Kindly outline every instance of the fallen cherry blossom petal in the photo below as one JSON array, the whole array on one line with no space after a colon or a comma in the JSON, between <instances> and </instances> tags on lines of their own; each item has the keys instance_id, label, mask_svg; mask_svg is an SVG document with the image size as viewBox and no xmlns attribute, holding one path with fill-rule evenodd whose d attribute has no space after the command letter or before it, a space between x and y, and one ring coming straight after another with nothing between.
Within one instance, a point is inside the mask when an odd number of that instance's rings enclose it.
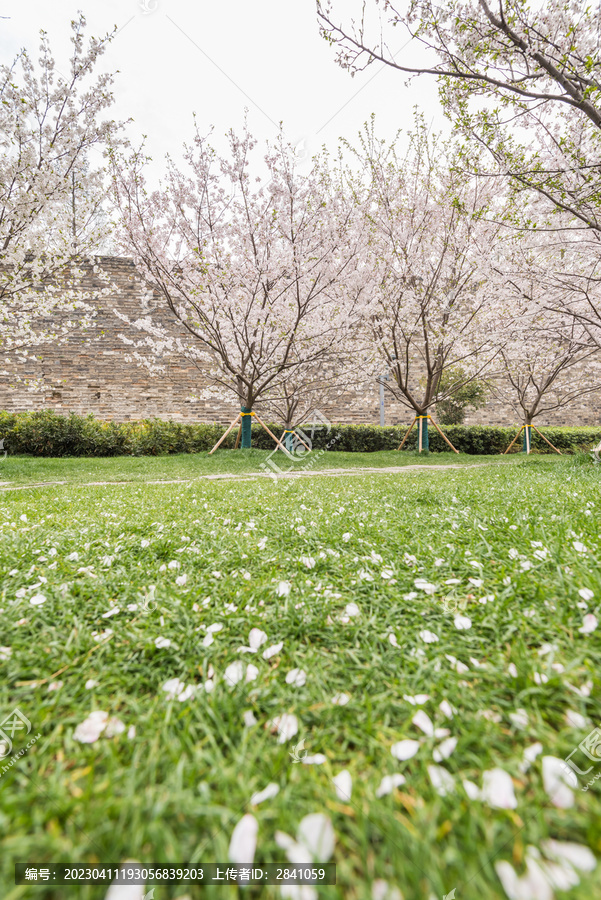
<instances>
[{"instance_id":1,"label":"fallen cherry blossom petal","mask_svg":"<svg viewBox=\"0 0 601 900\"><path fill-rule=\"evenodd\" d=\"M493 808L506 809L515 809L517 806L513 783L510 775L503 769L497 767L483 772L482 779L482 789L480 795L481 799L488 805Z\"/></svg>"},{"instance_id":2,"label":"fallen cherry blossom petal","mask_svg":"<svg viewBox=\"0 0 601 900\"><path fill-rule=\"evenodd\" d=\"M266 800L273 799L279 792L279 786L275 783L269 783L262 791L256 792L251 796L250 805L254 806L258 805Z\"/></svg>"},{"instance_id":3,"label":"fallen cherry blossom petal","mask_svg":"<svg viewBox=\"0 0 601 900\"><path fill-rule=\"evenodd\" d=\"M566 770L567 766L564 760L551 756L543 756L542 762L543 786L552 804L558 808L563 809L571 808L574 804L574 793L568 782L570 776Z\"/></svg>"},{"instance_id":4,"label":"fallen cherry blossom petal","mask_svg":"<svg viewBox=\"0 0 601 900\"><path fill-rule=\"evenodd\" d=\"M399 773L395 773L383 777L376 791L376 797L379 798L389 794L396 788L406 783L405 777Z\"/></svg>"},{"instance_id":5,"label":"fallen cherry blossom petal","mask_svg":"<svg viewBox=\"0 0 601 900\"><path fill-rule=\"evenodd\" d=\"M255 817L250 814L245 814L240 820L235 827L232 834L229 846L228 855L230 861L239 865L253 863L256 849L258 830L258 823Z\"/></svg>"},{"instance_id":6,"label":"fallen cherry blossom petal","mask_svg":"<svg viewBox=\"0 0 601 900\"><path fill-rule=\"evenodd\" d=\"M348 802L351 798L352 792L352 778L349 772L345 768L332 779L338 799Z\"/></svg>"},{"instance_id":7,"label":"fallen cherry blossom petal","mask_svg":"<svg viewBox=\"0 0 601 900\"><path fill-rule=\"evenodd\" d=\"M414 757L418 751L420 746L419 741L407 739L396 743L391 748L391 753L396 759L404 761Z\"/></svg>"}]
</instances>

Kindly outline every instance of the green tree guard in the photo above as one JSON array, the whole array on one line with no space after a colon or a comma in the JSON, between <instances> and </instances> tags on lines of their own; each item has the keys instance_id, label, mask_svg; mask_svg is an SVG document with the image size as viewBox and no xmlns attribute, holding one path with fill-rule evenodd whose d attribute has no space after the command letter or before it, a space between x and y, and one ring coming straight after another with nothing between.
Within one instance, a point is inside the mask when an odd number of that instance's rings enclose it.
<instances>
[{"instance_id":1,"label":"green tree guard","mask_svg":"<svg viewBox=\"0 0 601 900\"><path fill-rule=\"evenodd\" d=\"M241 441L241 449L251 449L251 426L252 422L251 409L241 406L242 418Z\"/></svg>"},{"instance_id":2,"label":"green tree guard","mask_svg":"<svg viewBox=\"0 0 601 900\"><path fill-rule=\"evenodd\" d=\"M523 432L523 452L528 454L530 452L532 436L531 431L532 429L530 425L525 425Z\"/></svg>"},{"instance_id":3,"label":"green tree guard","mask_svg":"<svg viewBox=\"0 0 601 900\"><path fill-rule=\"evenodd\" d=\"M291 429L290 431L286 431L285 437L283 442L285 447L288 451L288 452L292 453L294 448L294 433Z\"/></svg>"}]
</instances>

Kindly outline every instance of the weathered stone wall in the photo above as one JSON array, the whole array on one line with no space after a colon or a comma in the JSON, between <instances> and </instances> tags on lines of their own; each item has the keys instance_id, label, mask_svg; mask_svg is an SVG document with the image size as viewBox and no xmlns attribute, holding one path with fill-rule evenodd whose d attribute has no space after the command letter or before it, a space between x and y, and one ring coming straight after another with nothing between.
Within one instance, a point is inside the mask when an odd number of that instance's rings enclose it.
<instances>
[{"instance_id":1,"label":"weathered stone wall","mask_svg":"<svg viewBox=\"0 0 601 900\"><path fill-rule=\"evenodd\" d=\"M236 402L215 403L191 398L206 382L196 366L184 360L169 363L165 374L152 377L146 369L127 359L132 350L119 335L138 340L140 333L120 320L112 310L117 309L130 318L139 317L148 301L148 289L130 259L101 256L97 261L113 286L108 296L101 295L102 282L89 266L85 267L84 287L97 309L96 326L86 333L74 332L64 344L41 346L38 351L40 362L18 369L22 377L43 378L42 391L30 391L23 385L5 378L0 384L0 408L16 412L51 408L60 413L92 414L100 419L120 421L150 417L187 421L229 422L236 414ZM375 382L369 382L362 391L341 396L330 418L337 422L358 423L379 423L379 388ZM601 425L601 404L593 393L576 401L568 409L546 414L539 424ZM484 409L467 413L466 422L499 425L519 422L519 418L504 399L492 398ZM386 392L386 424L410 423L412 415Z\"/></svg>"}]
</instances>

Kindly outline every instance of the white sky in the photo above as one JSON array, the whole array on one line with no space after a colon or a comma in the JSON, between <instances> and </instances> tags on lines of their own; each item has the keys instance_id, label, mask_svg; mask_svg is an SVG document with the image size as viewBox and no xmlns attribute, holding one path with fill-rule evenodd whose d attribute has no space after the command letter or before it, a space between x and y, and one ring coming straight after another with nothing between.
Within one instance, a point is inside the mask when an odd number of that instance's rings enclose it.
<instances>
[{"instance_id":1,"label":"white sky","mask_svg":"<svg viewBox=\"0 0 601 900\"><path fill-rule=\"evenodd\" d=\"M40 27L48 31L59 71L68 59L70 22L82 8L88 22L88 33L98 36L117 26L119 30L105 56L103 66L110 71L120 70L115 80L114 118L134 118L127 132L136 145L146 135L146 146L159 171L165 152L177 157L183 142L192 138L194 111L203 134L214 125L215 143L222 148L221 138L229 128L240 129L247 106L251 130L260 141L274 136L281 119L288 138L310 157L323 143L333 149L340 135L354 142L358 129L375 111L378 133L391 139L399 128L411 127L412 107L419 105L434 128L448 130L439 105L435 80L424 76L406 88L403 74L375 64L353 78L336 64L334 50L319 36L314 0L97 0L0 0L0 37L0 60L9 63L23 46L35 57ZM339 10L348 10L348 0L336 0ZM406 39L399 33L399 47L390 48L395 53Z\"/></svg>"}]
</instances>

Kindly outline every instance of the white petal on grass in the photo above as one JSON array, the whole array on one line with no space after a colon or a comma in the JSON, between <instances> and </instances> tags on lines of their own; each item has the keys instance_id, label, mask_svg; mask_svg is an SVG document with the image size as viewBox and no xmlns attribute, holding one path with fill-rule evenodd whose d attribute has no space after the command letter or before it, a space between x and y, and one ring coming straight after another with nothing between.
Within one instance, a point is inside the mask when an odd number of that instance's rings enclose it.
<instances>
[{"instance_id":1,"label":"white petal on grass","mask_svg":"<svg viewBox=\"0 0 601 900\"><path fill-rule=\"evenodd\" d=\"M168 699L173 699L179 695L185 688L185 683L177 678L173 678L164 683L161 689L166 692Z\"/></svg>"},{"instance_id":2,"label":"white petal on grass","mask_svg":"<svg viewBox=\"0 0 601 900\"><path fill-rule=\"evenodd\" d=\"M429 716L423 710L419 710L412 718L412 723L417 727L425 734L430 737L434 735L434 726Z\"/></svg>"},{"instance_id":3,"label":"white petal on grass","mask_svg":"<svg viewBox=\"0 0 601 900\"><path fill-rule=\"evenodd\" d=\"M493 866L509 900L553 900L554 895L551 887L541 870L532 859L527 859L527 873L520 878L508 861L497 861Z\"/></svg>"},{"instance_id":4,"label":"white petal on grass","mask_svg":"<svg viewBox=\"0 0 601 900\"><path fill-rule=\"evenodd\" d=\"M269 659L276 655L281 651L283 646L283 641L278 643L270 646L271 647L266 648L262 655L264 659L268 660Z\"/></svg>"},{"instance_id":5,"label":"white petal on grass","mask_svg":"<svg viewBox=\"0 0 601 900\"><path fill-rule=\"evenodd\" d=\"M564 860L575 868L585 872L590 872L594 870L597 864L596 857L588 847L584 845L572 842L564 842L548 839L541 842L541 847L547 858L560 862Z\"/></svg>"},{"instance_id":6,"label":"white petal on grass","mask_svg":"<svg viewBox=\"0 0 601 900\"><path fill-rule=\"evenodd\" d=\"M316 563L315 559L314 558L309 556L310 557L301 557L299 561L309 569L313 569L315 567Z\"/></svg>"},{"instance_id":7,"label":"white petal on grass","mask_svg":"<svg viewBox=\"0 0 601 900\"><path fill-rule=\"evenodd\" d=\"M332 780L338 799L346 802L350 801L352 794L352 777L347 769L340 771Z\"/></svg>"},{"instance_id":8,"label":"white petal on grass","mask_svg":"<svg viewBox=\"0 0 601 900\"><path fill-rule=\"evenodd\" d=\"M509 663L508 668L508 672L512 677L517 678L518 676L518 672L517 668L514 663Z\"/></svg>"},{"instance_id":9,"label":"white petal on grass","mask_svg":"<svg viewBox=\"0 0 601 900\"><path fill-rule=\"evenodd\" d=\"M426 643L433 643L438 641L439 637L434 633L428 630L423 630L419 632L419 637Z\"/></svg>"},{"instance_id":10,"label":"white petal on grass","mask_svg":"<svg viewBox=\"0 0 601 900\"><path fill-rule=\"evenodd\" d=\"M254 664L250 664L246 666L245 681L246 683L253 681L259 676L259 670Z\"/></svg>"},{"instance_id":11,"label":"white petal on grass","mask_svg":"<svg viewBox=\"0 0 601 900\"><path fill-rule=\"evenodd\" d=\"M270 726L273 731L277 731L278 737L278 743L284 743L294 737L298 732L298 718L293 714L289 713L285 713L280 716L276 716L270 721Z\"/></svg>"},{"instance_id":12,"label":"white petal on grass","mask_svg":"<svg viewBox=\"0 0 601 900\"><path fill-rule=\"evenodd\" d=\"M443 715L448 718L452 718L456 712L456 709L450 704L448 700L444 699L439 705L439 708Z\"/></svg>"},{"instance_id":13,"label":"white petal on grass","mask_svg":"<svg viewBox=\"0 0 601 900\"><path fill-rule=\"evenodd\" d=\"M430 696L426 694L420 694L416 695L403 695L404 700L412 705L422 705L430 699Z\"/></svg>"},{"instance_id":14,"label":"white petal on grass","mask_svg":"<svg viewBox=\"0 0 601 900\"><path fill-rule=\"evenodd\" d=\"M276 594L279 596L286 597L290 594L291 586L290 582L282 581L278 583L276 590Z\"/></svg>"},{"instance_id":15,"label":"white petal on grass","mask_svg":"<svg viewBox=\"0 0 601 900\"><path fill-rule=\"evenodd\" d=\"M509 774L503 769L497 767L490 770L484 771L482 777L482 788L480 796L483 801L492 808L505 809L515 809L517 806L517 801L512 780Z\"/></svg>"},{"instance_id":16,"label":"white petal on grass","mask_svg":"<svg viewBox=\"0 0 601 900\"><path fill-rule=\"evenodd\" d=\"M31 605L37 606L41 605L46 602L46 596L41 593L37 593L31 597L29 601Z\"/></svg>"},{"instance_id":17,"label":"white petal on grass","mask_svg":"<svg viewBox=\"0 0 601 900\"><path fill-rule=\"evenodd\" d=\"M93 743L98 740L107 725L109 714L104 711L94 711L88 715L86 719L76 727L73 736L74 740L83 743Z\"/></svg>"},{"instance_id":18,"label":"white petal on grass","mask_svg":"<svg viewBox=\"0 0 601 900\"><path fill-rule=\"evenodd\" d=\"M224 678L229 686L235 686L245 677L245 669L244 664L240 661L236 661L227 666L224 672Z\"/></svg>"},{"instance_id":19,"label":"white petal on grass","mask_svg":"<svg viewBox=\"0 0 601 900\"><path fill-rule=\"evenodd\" d=\"M232 834L229 846L228 857L230 861L239 865L249 864L253 864L256 849L258 830L258 823L255 817L250 814L246 814L240 820L235 827Z\"/></svg>"},{"instance_id":20,"label":"white petal on grass","mask_svg":"<svg viewBox=\"0 0 601 900\"><path fill-rule=\"evenodd\" d=\"M106 612L102 614L102 618L108 618L113 616L119 613L120 612L120 608L118 606L114 606Z\"/></svg>"},{"instance_id":21,"label":"white petal on grass","mask_svg":"<svg viewBox=\"0 0 601 900\"><path fill-rule=\"evenodd\" d=\"M470 800L480 800L480 790L477 785L473 782L467 779L462 781L463 787L467 795Z\"/></svg>"},{"instance_id":22,"label":"white petal on grass","mask_svg":"<svg viewBox=\"0 0 601 900\"><path fill-rule=\"evenodd\" d=\"M388 640L390 644L394 647L399 647L398 641L394 633L390 633L388 636Z\"/></svg>"},{"instance_id":23,"label":"white petal on grass","mask_svg":"<svg viewBox=\"0 0 601 900\"><path fill-rule=\"evenodd\" d=\"M591 633L596 630L598 625L598 621L595 615L590 613L583 616L583 625L577 630L583 634L587 634Z\"/></svg>"},{"instance_id":24,"label":"white petal on grass","mask_svg":"<svg viewBox=\"0 0 601 900\"><path fill-rule=\"evenodd\" d=\"M357 604L353 602L349 602L345 607L344 613L346 616L353 617L360 615L360 610Z\"/></svg>"},{"instance_id":25,"label":"white petal on grass","mask_svg":"<svg viewBox=\"0 0 601 900\"><path fill-rule=\"evenodd\" d=\"M472 622L470 618L466 616L460 615L456 615L454 618L454 624L456 629L461 630L468 630L472 627Z\"/></svg>"},{"instance_id":26,"label":"white petal on grass","mask_svg":"<svg viewBox=\"0 0 601 900\"><path fill-rule=\"evenodd\" d=\"M256 806L267 800L273 799L279 792L279 786L275 783L269 783L263 790L256 792L251 796L250 803L251 806Z\"/></svg>"},{"instance_id":27,"label":"white petal on grass","mask_svg":"<svg viewBox=\"0 0 601 900\"><path fill-rule=\"evenodd\" d=\"M566 770L567 766L564 760L551 756L543 756L542 762L543 786L552 804L558 808L563 809L571 808L574 804L574 794L569 782L570 777Z\"/></svg>"},{"instance_id":28,"label":"white petal on grass","mask_svg":"<svg viewBox=\"0 0 601 900\"><path fill-rule=\"evenodd\" d=\"M196 689L195 685L191 684L185 686L183 690L177 695L177 700L180 702L184 702L194 696Z\"/></svg>"},{"instance_id":29,"label":"white petal on grass","mask_svg":"<svg viewBox=\"0 0 601 900\"><path fill-rule=\"evenodd\" d=\"M109 888L104 900L143 900L147 896L145 885L123 884L112 884ZM123 871L125 874L126 870L124 867ZM136 867L140 864L135 863Z\"/></svg>"},{"instance_id":30,"label":"white petal on grass","mask_svg":"<svg viewBox=\"0 0 601 900\"><path fill-rule=\"evenodd\" d=\"M589 721L587 717L576 711L572 710L567 710L565 714L565 720L568 725L576 729L583 729L587 727Z\"/></svg>"},{"instance_id":31,"label":"white petal on grass","mask_svg":"<svg viewBox=\"0 0 601 900\"><path fill-rule=\"evenodd\" d=\"M301 687L305 685L306 681L306 674L304 670L300 669L291 669L287 674L285 679L287 684L291 685L295 687Z\"/></svg>"},{"instance_id":32,"label":"white petal on grass","mask_svg":"<svg viewBox=\"0 0 601 900\"><path fill-rule=\"evenodd\" d=\"M587 552L587 548L582 542L578 541L574 541L573 544L574 549L579 553L585 553Z\"/></svg>"},{"instance_id":33,"label":"white petal on grass","mask_svg":"<svg viewBox=\"0 0 601 900\"><path fill-rule=\"evenodd\" d=\"M376 879L372 885L372 889L371 900L403 900L403 896L398 888L390 884L386 881L382 879Z\"/></svg>"},{"instance_id":34,"label":"white petal on grass","mask_svg":"<svg viewBox=\"0 0 601 900\"><path fill-rule=\"evenodd\" d=\"M419 749L420 745L419 741L407 739L396 743L391 748L391 754L397 759L402 761L407 760L415 756Z\"/></svg>"},{"instance_id":35,"label":"white petal on grass","mask_svg":"<svg viewBox=\"0 0 601 900\"><path fill-rule=\"evenodd\" d=\"M515 712L509 713L509 718L514 727L520 729L524 729L528 727L529 723L529 718L527 712L522 708L518 708Z\"/></svg>"},{"instance_id":36,"label":"white petal on grass","mask_svg":"<svg viewBox=\"0 0 601 900\"><path fill-rule=\"evenodd\" d=\"M429 765L427 769L430 780L435 791L442 797L454 792L455 788L454 780L451 774L444 767L436 765Z\"/></svg>"},{"instance_id":37,"label":"white petal on grass","mask_svg":"<svg viewBox=\"0 0 601 900\"><path fill-rule=\"evenodd\" d=\"M588 601L592 600L594 597L594 592L587 588L581 588L578 592L579 595L583 600Z\"/></svg>"},{"instance_id":38,"label":"white petal on grass","mask_svg":"<svg viewBox=\"0 0 601 900\"><path fill-rule=\"evenodd\" d=\"M257 720L252 710L247 710L243 712L243 719L245 727L251 727L257 724Z\"/></svg>"},{"instance_id":39,"label":"white petal on grass","mask_svg":"<svg viewBox=\"0 0 601 900\"><path fill-rule=\"evenodd\" d=\"M84 687L88 690L92 689L98 686L99 682L96 680L92 679L88 679L85 683Z\"/></svg>"},{"instance_id":40,"label":"white petal on grass","mask_svg":"<svg viewBox=\"0 0 601 900\"><path fill-rule=\"evenodd\" d=\"M256 628L252 628L249 634L249 647L253 650L258 650L267 640L267 635L263 630Z\"/></svg>"},{"instance_id":41,"label":"white petal on grass","mask_svg":"<svg viewBox=\"0 0 601 900\"><path fill-rule=\"evenodd\" d=\"M327 862L333 854L335 847L335 833L329 817L322 813L314 813L306 816L301 820L297 832L297 840L309 850L314 861L319 862Z\"/></svg>"},{"instance_id":42,"label":"white petal on grass","mask_svg":"<svg viewBox=\"0 0 601 900\"><path fill-rule=\"evenodd\" d=\"M414 580L414 584L417 589L422 591L429 595L435 594L436 590L436 585L431 583L424 579L419 578Z\"/></svg>"},{"instance_id":43,"label":"white petal on grass","mask_svg":"<svg viewBox=\"0 0 601 900\"><path fill-rule=\"evenodd\" d=\"M154 641L155 645L158 649L167 648L171 646L171 640L165 637L159 636Z\"/></svg>"},{"instance_id":44,"label":"white petal on grass","mask_svg":"<svg viewBox=\"0 0 601 900\"><path fill-rule=\"evenodd\" d=\"M104 730L104 735L107 737L113 737L124 732L125 732L126 728L125 724L121 720L116 717L112 717L107 720L106 726Z\"/></svg>"},{"instance_id":45,"label":"white petal on grass","mask_svg":"<svg viewBox=\"0 0 601 900\"><path fill-rule=\"evenodd\" d=\"M383 777L376 791L376 797L379 798L389 794L396 788L406 783L405 777L399 773L395 773Z\"/></svg>"},{"instance_id":46,"label":"white petal on grass","mask_svg":"<svg viewBox=\"0 0 601 900\"><path fill-rule=\"evenodd\" d=\"M11 658L12 652L12 648L7 646L0 646L0 661L6 661Z\"/></svg>"},{"instance_id":47,"label":"white petal on grass","mask_svg":"<svg viewBox=\"0 0 601 900\"><path fill-rule=\"evenodd\" d=\"M332 704L337 705L343 706L349 703L350 697L347 693L342 692L334 695L331 700Z\"/></svg>"},{"instance_id":48,"label":"white petal on grass","mask_svg":"<svg viewBox=\"0 0 601 900\"><path fill-rule=\"evenodd\" d=\"M458 740L456 737L449 737L440 744L433 752L433 758L435 762L441 762L445 759L449 758L454 751L456 747Z\"/></svg>"},{"instance_id":49,"label":"white petal on grass","mask_svg":"<svg viewBox=\"0 0 601 900\"><path fill-rule=\"evenodd\" d=\"M523 754L523 759L519 766L520 771L523 773L527 772L536 758L543 750L543 746L541 742L537 742L525 748Z\"/></svg>"},{"instance_id":50,"label":"white petal on grass","mask_svg":"<svg viewBox=\"0 0 601 900\"><path fill-rule=\"evenodd\" d=\"M304 756L302 759L302 763L306 765L322 765L327 761L327 757L323 754L318 753L318 754Z\"/></svg>"},{"instance_id":51,"label":"white petal on grass","mask_svg":"<svg viewBox=\"0 0 601 900\"><path fill-rule=\"evenodd\" d=\"M469 672L470 668L471 667L467 666L454 656L450 656L447 652L445 655L451 664L451 668L455 670L459 675L463 675L465 672Z\"/></svg>"}]
</instances>

